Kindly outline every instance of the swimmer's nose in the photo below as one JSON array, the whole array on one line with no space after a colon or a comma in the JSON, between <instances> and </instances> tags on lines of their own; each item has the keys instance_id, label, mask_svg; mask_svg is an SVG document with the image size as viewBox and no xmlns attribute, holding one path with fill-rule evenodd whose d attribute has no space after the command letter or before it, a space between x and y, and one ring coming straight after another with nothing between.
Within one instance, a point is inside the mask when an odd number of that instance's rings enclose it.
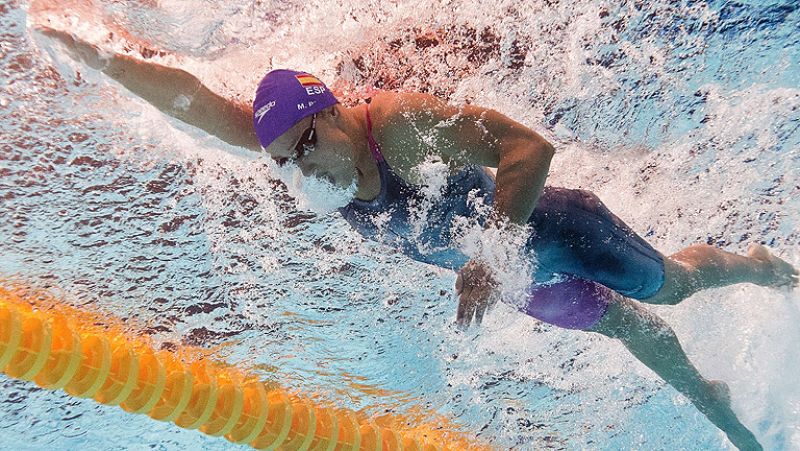
<instances>
[{"instance_id":1,"label":"swimmer's nose","mask_svg":"<svg viewBox=\"0 0 800 451\"><path fill-rule=\"evenodd\" d=\"M296 163L302 174L305 176L313 175L315 171L315 165L308 164L302 161L296 161Z\"/></svg>"},{"instance_id":2,"label":"swimmer's nose","mask_svg":"<svg viewBox=\"0 0 800 451\"><path fill-rule=\"evenodd\" d=\"M320 169L319 165L313 164L308 164L301 161L297 163L304 177L313 176L323 179L326 179L333 183L332 177L324 171Z\"/></svg>"}]
</instances>

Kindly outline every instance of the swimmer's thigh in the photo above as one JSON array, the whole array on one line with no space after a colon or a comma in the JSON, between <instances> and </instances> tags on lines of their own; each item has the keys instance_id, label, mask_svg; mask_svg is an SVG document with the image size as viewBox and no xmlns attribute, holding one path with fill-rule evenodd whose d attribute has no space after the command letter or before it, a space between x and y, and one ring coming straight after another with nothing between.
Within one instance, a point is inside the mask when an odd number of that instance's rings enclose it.
<instances>
[{"instance_id":1,"label":"swimmer's thigh","mask_svg":"<svg viewBox=\"0 0 800 451\"><path fill-rule=\"evenodd\" d=\"M588 191L551 187L546 187L529 221L535 233L528 242L530 248L536 253L539 265L539 274L556 273L570 274L580 278L597 282L610 288L625 296L637 299L645 299L656 293L664 283L664 256L651 246L605 206L596 195Z\"/></svg>"}]
</instances>

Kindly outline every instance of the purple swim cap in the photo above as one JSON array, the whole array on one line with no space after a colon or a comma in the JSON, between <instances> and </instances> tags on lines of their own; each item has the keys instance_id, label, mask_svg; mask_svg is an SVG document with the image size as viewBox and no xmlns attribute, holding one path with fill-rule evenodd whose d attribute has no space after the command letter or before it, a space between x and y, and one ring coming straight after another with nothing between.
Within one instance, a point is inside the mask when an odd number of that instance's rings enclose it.
<instances>
[{"instance_id":1,"label":"purple swim cap","mask_svg":"<svg viewBox=\"0 0 800 451\"><path fill-rule=\"evenodd\" d=\"M268 72L258 86L253 104L253 120L256 133L262 147L266 147L296 124L302 119L333 105L339 103L324 83L315 77L307 73L281 69Z\"/></svg>"}]
</instances>

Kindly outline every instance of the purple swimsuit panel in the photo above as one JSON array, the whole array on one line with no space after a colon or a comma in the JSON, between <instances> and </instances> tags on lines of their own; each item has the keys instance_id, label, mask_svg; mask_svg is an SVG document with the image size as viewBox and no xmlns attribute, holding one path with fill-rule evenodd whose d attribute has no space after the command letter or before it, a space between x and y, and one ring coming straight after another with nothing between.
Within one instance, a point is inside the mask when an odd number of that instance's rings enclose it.
<instances>
[{"instance_id":1,"label":"purple swimsuit panel","mask_svg":"<svg viewBox=\"0 0 800 451\"><path fill-rule=\"evenodd\" d=\"M536 284L529 288L527 298L520 310L531 316L540 320L563 328L584 330L591 329L605 314L612 299L613 291L598 283L582 279L567 276L567 280L557 282L550 284Z\"/></svg>"}]
</instances>

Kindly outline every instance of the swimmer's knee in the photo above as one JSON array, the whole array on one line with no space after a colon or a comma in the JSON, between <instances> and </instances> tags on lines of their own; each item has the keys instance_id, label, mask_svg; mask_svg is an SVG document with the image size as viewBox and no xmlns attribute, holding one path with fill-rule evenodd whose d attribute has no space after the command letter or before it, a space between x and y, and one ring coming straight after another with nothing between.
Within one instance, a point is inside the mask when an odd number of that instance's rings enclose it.
<instances>
[{"instance_id":1,"label":"swimmer's knee","mask_svg":"<svg viewBox=\"0 0 800 451\"><path fill-rule=\"evenodd\" d=\"M696 291L696 282L698 275L698 270L691 264L675 259L672 256L663 258L664 268L663 282L658 290L650 296L637 298L636 299L642 302L650 304L667 305L677 305L689 296Z\"/></svg>"},{"instance_id":2,"label":"swimmer's knee","mask_svg":"<svg viewBox=\"0 0 800 451\"><path fill-rule=\"evenodd\" d=\"M604 314L593 326L585 330L589 332L594 332L612 338L620 338L627 328L626 313L624 310L630 308L631 301L616 293L610 301Z\"/></svg>"},{"instance_id":3,"label":"swimmer's knee","mask_svg":"<svg viewBox=\"0 0 800 451\"><path fill-rule=\"evenodd\" d=\"M668 258L676 263L680 264L686 268L694 271L718 251L717 247L703 243L702 243L689 246L669 256Z\"/></svg>"},{"instance_id":4,"label":"swimmer's knee","mask_svg":"<svg viewBox=\"0 0 800 451\"><path fill-rule=\"evenodd\" d=\"M671 330L664 321L641 305L634 301L619 295L609 307L603 318L589 331L599 333L608 337L625 341L634 335L638 335L652 331L657 331L671 334Z\"/></svg>"},{"instance_id":5,"label":"swimmer's knee","mask_svg":"<svg viewBox=\"0 0 800 451\"><path fill-rule=\"evenodd\" d=\"M671 260L671 271L673 275L673 284L677 286L677 290L684 299L700 289L705 276L703 270L700 266L693 263L676 260Z\"/></svg>"},{"instance_id":6,"label":"swimmer's knee","mask_svg":"<svg viewBox=\"0 0 800 451\"><path fill-rule=\"evenodd\" d=\"M581 189L577 189L574 191L577 191L584 199L584 200L588 201L592 204L602 204L602 202L598 196L593 192L588 190Z\"/></svg>"}]
</instances>

